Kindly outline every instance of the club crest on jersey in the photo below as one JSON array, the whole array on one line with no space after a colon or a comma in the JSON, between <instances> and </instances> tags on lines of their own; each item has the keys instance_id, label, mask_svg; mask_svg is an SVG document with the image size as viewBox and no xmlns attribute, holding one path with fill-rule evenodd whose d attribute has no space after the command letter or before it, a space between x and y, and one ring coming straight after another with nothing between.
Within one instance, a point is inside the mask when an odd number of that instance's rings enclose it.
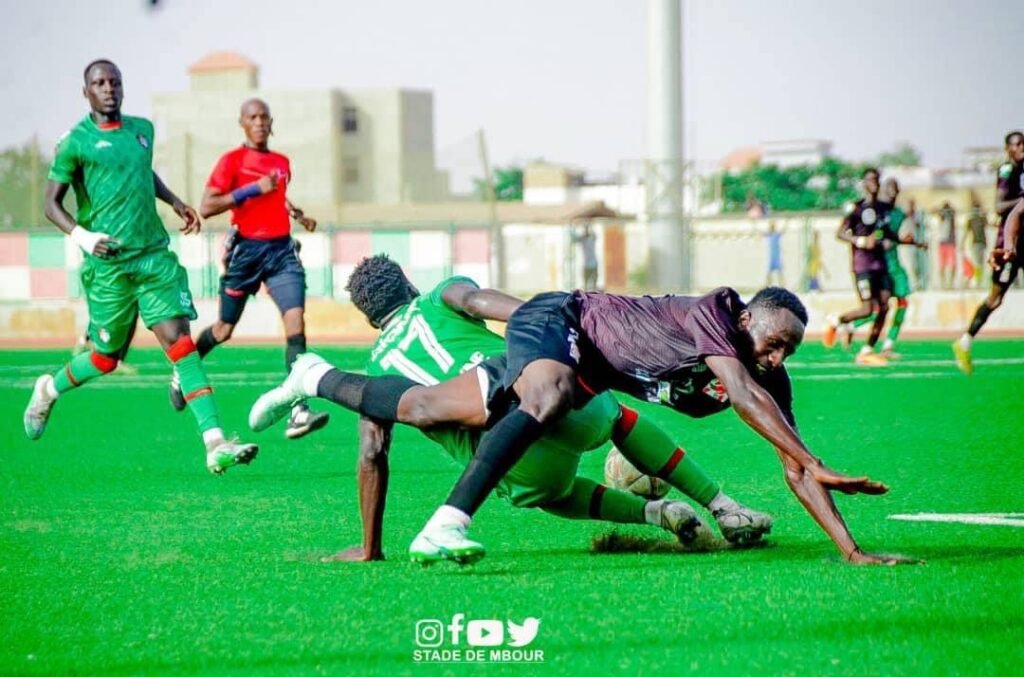
<instances>
[{"instance_id":1,"label":"club crest on jersey","mask_svg":"<svg viewBox=\"0 0 1024 677\"><path fill-rule=\"evenodd\" d=\"M136 138L139 143L143 148L148 149L149 147L149 142L147 138L141 134L137 134Z\"/></svg>"},{"instance_id":2,"label":"club crest on jersey","mask_svg":"<svg viewBox=\"0 0 1024 677\"><path fill-rule=\"evenodd\" d=\"M702 389L703 393L723 403L729 402L729 396L724 386L718 378L714 378L705 385Z\"/></svg>"},{"instance_id":3,"label":"club crest on jersey","mask_svg":"<svg viewBox=\"0 0 1024 677\"><path fill-rule=\"evenodd\" d=\"M874 209L870 207L863 208L861 215L861 221L866 225L874 225L877 219L876 213Z\"/></svg>"}]
</instances>

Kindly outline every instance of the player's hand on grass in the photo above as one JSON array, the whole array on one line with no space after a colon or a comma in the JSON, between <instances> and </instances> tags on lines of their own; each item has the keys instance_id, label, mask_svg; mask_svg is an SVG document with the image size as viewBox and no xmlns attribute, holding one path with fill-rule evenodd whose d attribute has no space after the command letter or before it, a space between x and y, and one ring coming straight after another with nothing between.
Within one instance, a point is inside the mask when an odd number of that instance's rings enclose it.
<instances>
[{"instance_id":1,"label":"player's hand on grass","mask_svg":"<svg viewBox=\"0 0 1024 677\"><path fill-rule=\"evenodd\" d=\"M199 233L202 225L200 218L196 211L190 206L180 201L176 201L173 205L174 212L184 221L184 225L179 231L186 235Z\"/></svg>"},{"instance_id":2,"label":"player's hand on grass","mask_svg":"<svg viewBox=\"0 0 1024 677\"><path fill-rule=\"evenodd\" d=\"M375 556L368 556L362 546L352 546L329 556L324 557L320 560L325 563L332 562L361 562L378 561L384 559L382 553Z\"/></svg>"},{"instance_id":3,"label":"player's hand on grass","mask_svg":"<svg viewBox=\"0 0 1024 677\"><path fill-rule=\"evenodd\" d=\"M883 483L872 480L866 476L852 477L832 470L823 465L811 469L812 476L828 490L840 491L847 494L853 494L862 493L872 495L878 495L888 493L889 487Z\"/></svg>"},{"instance_id":4,"label":"player's hand on grass","mask_svg":"<svg viewBox=\"0 0 1024 677\"><path fill-rule=\"evenodd\" d=\"M867 553L858 548L848 555L846 559L849 563L859 565L879 565L892 566L900 564L919 564L922 562L916 559L898 555L877 554Z\"/></svg>"}]
</instances>

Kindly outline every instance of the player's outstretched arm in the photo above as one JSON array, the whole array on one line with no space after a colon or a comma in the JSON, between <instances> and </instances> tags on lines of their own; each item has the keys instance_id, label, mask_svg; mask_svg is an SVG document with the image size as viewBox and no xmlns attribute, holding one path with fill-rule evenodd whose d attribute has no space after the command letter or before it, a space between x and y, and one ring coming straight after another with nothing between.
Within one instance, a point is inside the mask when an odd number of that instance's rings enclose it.
<instances>
[{"instance_id":1,"label":"player's outstretched arm","mask_svg":"<svg viewBox=\"0 0 1024 677\"><path fill-rule=\"evenodd\" d=\"M442 300L450 307L469 316L480 319L506 322L513 312L524 303L518 298L493 289L482 289L467 283L456 282L447 286L442 293Z\"/></svg>"},{"instance_id":2,"label":"player's outstretched arm","mask_svg":"<svg viewBox=\"0 0 1024 677\"><path fill-rule=\"evenodd\" d=\"M224 212L241 205L248 200L259 197L276 190L280 177L278 173L273 172L257 180L239 187L233 190L223 190L207 184L200 206L200 213L203 218L208 218Z\"/></svg>"},{"instance_id":3,"label":"player's outstretched arm","mask_svg":"<svg viewBox=\"0 0 1024 677\"><path fill-rule=\"evenodd\" d=\"M721 356L708 356L705 360L707 365L725 386L734 410L747 424L795 463L812 473L816 480L831 490L839 490L845 493L863 493L874 494L885 493L888 489L885 485L871 480L866 476L854 477L838 473L828 468L808 450L796 432L786 419L772 396L753 379L745 366L736 358Z\"/></svg>"},{"instance_id":4,"label":"player's outstretched arm","mask_svg":"<svg viewBox=\"0 0 1024 677\"><path fill-rule=\"evenodd\" d=\"M877 555L862 551L850 533L844 520L833 500L828 489L818 481L808 469L802 467L780 449L776 449L785 469L785 477L787 484L813 518L829 536L839 549L848 562L856 564L879 564L892 565L902 563L915 563L915 560L891 555Z\"/></svg>"},{"instance_id":5,"label":"player's outstretched arm","mask_svg":"<svg viewBox=\"0 0 1024 677\"><path fill-rule=\"evenodd\" d=\"M392 429L390 425L382 425L367 418L362 417L359 424L360 444L360 454L357 474L360 512L363 531L363 541L361 546L352 546L327 559L334 561L363 562L383 560L382 541L383 520L389 476L388 454L392 437Z\"/></svg>"},{"instance_id":6,"label":"player's outstretched arm","mask_svg":"<svg viewBox=\"0 0 1024 677\"><path fill-rule=\"evenodd\" d=\"M1018 254L1016 250L1021 224L1021 220L1024 215L1024 198L1016 200L1017 201L1007 218L1005 226L1003 256L1007 260L1013 260L1017 258Z\"/></svg>"},{"instance_id":7,"label":"player's outstretched arm","mask_svg":"<svg viewBox=\"0 0 1024 677\"><path fill-rule=\"evenodd\" d=\"M44 212L47 218L66 234L87 253L103 258L116 252L118 243L107 235L103 233L89 231L79 226L69 212L63 207L63 201L70 185L49 179L46 186L44 198Z\"/></svg>"},{"instance_id":8,"label":"player's outstretched arm","mask_svg":"<svg viewBox=\"0 0 1024 677\"><path fill-rule=\"evenodd\" d=\"M182 201L171 191L157 174L153 172L154 187L157 198L162 201L171 206L177 215L183 220L185 225L179 230L186 235L200 232L202 224L199 216L193 208Z\"/></svg>"}]
</instances>

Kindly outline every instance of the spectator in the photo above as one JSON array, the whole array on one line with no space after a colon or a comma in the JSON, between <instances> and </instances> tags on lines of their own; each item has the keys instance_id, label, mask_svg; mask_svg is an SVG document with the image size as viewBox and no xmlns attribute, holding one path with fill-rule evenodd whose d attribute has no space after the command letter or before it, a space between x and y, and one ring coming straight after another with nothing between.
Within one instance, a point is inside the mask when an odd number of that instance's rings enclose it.
<instances>
[{"instance_id":1,"label":"spectator","mask_svg":"<svg viewBox=\"0 0 1024 677\"><path fill-rule=\"evenodd\" d=\"M942 285L945 290L953 288L956 275L957 259L956 212L947 200L937 212L939 223L940 242L939 247L939 272Z\"/></svg>"},{"instance_id":2,"label":"spectator","mask_svg":"<svg viewBox=\"0 0 1024 677\"><path fill-rule=\"evenodd\" d=\"M974 273L970 281L972 287L980 287L983 273L987 269L986 262L987 241L986 237L987 217L978 197L972 190L971 195L971 206L967 217L966 226L961 245L964 252L971 251L970 257ZM971 240L971 245L969 251L967 247L968 236Z\"/></svg>"},{"instance_id":3,"label":"spectator","mask_svg":"<svg viewBox=\"0 0 1024 677\"><path fill-rule=\"evenodd\" d=\"M597 290L597 283L599 263L596 252L597 238L592 229L589 220L584 225L581 233L572 235L573 242L580 245L583 264L583 290Z\"/></svg>"},{"instance_id":4,"label":"spectator","mask_svg":"<svg viewBox=\"0 0 1024 677\"><path fill-rule=\"evenodd\" d=\"M916 206L915 200L911 198L908 203L907 216L912 222L910 226L913 239L918 242L929 242L929 233L926 212ZM930 264L928 251L923 248L914 248L913 269L916 289L919 291L927 289L929 285Z\"/></svg>"},{"instance_id":5,"label":"spectator","mask_svg":"<svg viewBox=\"0 0 1024 677\"><path fill-rule=\"evenodd\" d=\"M813 231L812 238L807 248L806 269L807 291L822 291L820 276L824 275L828 275L823 263L819 236L819 232Z\"/></svg>"},{"instance_id":6,"label":"spectator","mask_svg":"<svg viewBox=\"0 0 1024 677\"><path fill-rule=\"evenodd\" d=\"M769 223L769 227L766 237L768 248L768 265L765 286L783 286L781 243L782 234L774 221Z\"/></svg>"}]
</instances>

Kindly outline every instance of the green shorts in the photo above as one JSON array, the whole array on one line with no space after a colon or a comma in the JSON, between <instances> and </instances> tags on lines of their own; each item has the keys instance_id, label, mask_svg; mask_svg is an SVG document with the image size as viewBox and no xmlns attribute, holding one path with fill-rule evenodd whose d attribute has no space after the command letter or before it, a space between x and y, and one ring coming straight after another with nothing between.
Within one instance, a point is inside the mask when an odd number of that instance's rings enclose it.
<instances>
[{"instance_id":1,"label":"green shorts","mask_svg":"<svg viewBox=\"0 0 1024 677\"><path fill-rule=\"evenodd\" d=\"M189 289L187 274L174 253L165 248L148 251L124 261L109 262L87 257L81 269L81 282L87 298L90 319L89 334L99 353L111 354L122 348L130 330L139 315L147 328L166 320L183 317L195 320L197 316Z\"/></svg>"},{"instance_id":2,"label":"green shorts","mask_svg":"<svg viewBox=\"0 0 1024 677\"><path fill-rule=\"evenodd\" d=\"M602 393L580 410L573 410L553 427L550 433L529 447L524 456L499 483L496 489L498 495L519 507L536 507L565 498L571 491L582 453L600 447L611 439L613 428L619 417L619 405L610 393ZM482 431L459 429L437 429L425 433L442 447L464 468L475 453Z\"/></svg>"},{"instance_id":3,"label":"green shorts","mask_svg":"<svg viewBox=\"0 0 1024 677\"><path fill-rule=\"evenodd\" d=\"M894 268L890 267L889 272L892 282L892 295L898 298L905 298L909 296L912 291L908 276L905 270L901 265Z\"/></svg>"}]
</instances>

